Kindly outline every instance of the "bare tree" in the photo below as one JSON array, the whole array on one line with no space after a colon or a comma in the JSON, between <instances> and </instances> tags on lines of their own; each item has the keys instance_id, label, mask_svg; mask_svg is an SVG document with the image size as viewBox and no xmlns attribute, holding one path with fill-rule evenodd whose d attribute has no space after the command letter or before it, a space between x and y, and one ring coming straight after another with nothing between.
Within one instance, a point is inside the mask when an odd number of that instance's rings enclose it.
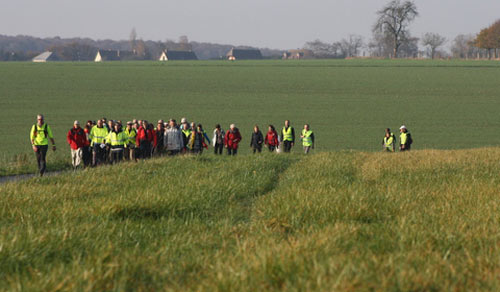
<instances>
[{"instance_id":1,"label":"bare tree","mask_svg":"<svg viewBox=\"0 0 500 292\"><path fill-rule=\"evenodd\" d=\"M359 50L363 47L364 43L362 37L358 35L350 35L348 39L345 38L335 44L338 46L341 55L347 58L356 56L359 54Z\"/></svg>"},{"instance_id":2,"label":"bare tree","mask_svg":"<svg viewBox=\"0 0 500 292\"><path fill-rule=\"evenodd\" d=\"M454 58L463 58L467 59L470 58L474 58L480 53L478 47L477 49L474 45L475 36L473 35L465 35L461 34L454 38L451 48L451 51Z\"/></svg>"},{"instance_id":3,"label":"bare tree","mask_svg":"<svg viewBox=\"0 0 500 292\"><path fill-rule=\"evenodd\" d=\"M136 29L134 28L132 28L129 38L130 45L130 49L133 51L137 50L136 49L137 41L137 36Z\"/></svg>"},{"instance_id":4,"label":"bare tree","mask_svg":"<svg viewBox=\"0 0 500 292\"><path fill-rule=\"evenodd\" d=\"M415 4L411 1L406 1L402 3L400 0L393 0L377 12L378 18L373 28L373 32L380 32L391 37L393 49L392 56L397 59L398 57L399 50L405 39L409 38L409 32L408 27L411 22L419 15Z\"/></svg>"},{"instance_id":5,"label":"bare tree","mask_svg":"<svg viewBox=\"0 0 500 292\"><path fill-rule=\"evenodd\" d=\"M446 38L436 33L425 33L422 38L421 42L423 46L429 47L431 60L432 59L434 59L436 52L436 50L446 42Z\"/></svg>"}]
</instances>

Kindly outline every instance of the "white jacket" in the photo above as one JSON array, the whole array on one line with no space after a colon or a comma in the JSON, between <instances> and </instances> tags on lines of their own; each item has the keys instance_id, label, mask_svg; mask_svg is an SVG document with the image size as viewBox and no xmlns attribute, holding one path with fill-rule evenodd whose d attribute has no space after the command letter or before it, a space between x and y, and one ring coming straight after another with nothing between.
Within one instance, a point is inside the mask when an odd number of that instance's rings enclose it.
<instances>
[{"instance_id":1,"label":"white jacket","mask_svg":"<svg viewBox=\"0 0 500 292\"><path fill-rule=\"evenodd\" d=\"M216 130L214 129L212 142L212 146L215 147L217 140ZM222 141L222 145L224 145L225 133L221 128Z\"/></svg>"}]
</instances>

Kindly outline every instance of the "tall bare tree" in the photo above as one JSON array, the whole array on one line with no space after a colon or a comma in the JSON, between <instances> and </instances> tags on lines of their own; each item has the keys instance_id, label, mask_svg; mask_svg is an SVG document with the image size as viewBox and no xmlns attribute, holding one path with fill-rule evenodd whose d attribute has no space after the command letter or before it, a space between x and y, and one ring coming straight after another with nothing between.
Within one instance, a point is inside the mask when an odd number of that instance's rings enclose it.
<instances>
[{"instance_id":1,"label":"tall bare tree","mask_svg":"<svg viewBox=\"0 0 500 292\"><path fill-rule=\"evenodd\" d=\"M410 24L418 15L417 6L411 1L402 2L399 0L393 0L377 12L378 17L373 29L373 33L380 32L390 37L392 41L393 49L392 55L394 58L398 58L399 50L405 40L409 38L409 32L408 28Z\"/></svg>"},{"instance_id":2,"label":"tall bare tree","mask_svg":"<svg viewBox=\"0 0 500 292\"><path fill-rule=\"evenodd\" d=\"M430 55L431 59L434 59L436 52L436 50L440 47L446 42L446 38L436 33L425 33L422 38L420 43L424 46L428 47L430 51Z\"/></svg>"}]
</instances>

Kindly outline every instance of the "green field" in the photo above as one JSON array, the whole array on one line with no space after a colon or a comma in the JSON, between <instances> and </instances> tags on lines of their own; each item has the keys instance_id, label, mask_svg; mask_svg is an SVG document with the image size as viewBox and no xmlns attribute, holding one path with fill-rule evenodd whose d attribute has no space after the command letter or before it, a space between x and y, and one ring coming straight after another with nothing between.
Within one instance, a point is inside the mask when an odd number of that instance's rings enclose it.
<instances>
[{"instance_id":1,"label":"green field","mask_svg":"<svg viewBox=\"0 0 500 292\"><path fill-rule=\"evenodd\" d=\"M49 169L61 168L69 163L69 149L65 141L65 135L75 119L82 121L104 117L125 120L135 118L151 120L186 117L192 121L201 122L209 133L217 122L226 128L234 121L243 133L242 153L249 153L248 145L252 126L256 123L263 127L270 123L281 127L285 119L290 119L297 130L309 122L317 137L317 151L349 149L368 151L378 151L384 128L390 127L395 130L404 122L413 134L415 149L458 149L500 145L500 120L498 112L500 105L500 63L496 61L323 60L308 61L251 61L229 62L219 61L169 62L65 63L0 63L0 116L2 120L0 134L4 139L0 146L0 174L34 171L28 133L37 113L44 113L47 121L54 129L59 152L49 155Z\"/></svg>"},{"instance_id":2,"label":"green field","mask_svg":"<svg viewBox=\"0 0 500 292\"><path fill-rule=\"evenodd\" d=\"M326 152L309 156L265 154L257 157L247 155L234 158L212 156L167 158L112 166L0 185L0 291L364 291L500 291L500 196L500 147L472 150L421 150L405 153Z\"/></svg>"}]
</instances>

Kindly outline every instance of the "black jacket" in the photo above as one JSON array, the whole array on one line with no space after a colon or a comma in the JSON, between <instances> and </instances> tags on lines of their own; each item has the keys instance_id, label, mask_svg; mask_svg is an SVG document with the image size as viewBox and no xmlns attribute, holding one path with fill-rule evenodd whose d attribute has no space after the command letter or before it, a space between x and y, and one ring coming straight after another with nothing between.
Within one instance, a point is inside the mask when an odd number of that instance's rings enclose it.
<instances>
[{"instance_id":1,"label":"black jacket","mask_svg":"<svg viewBox=\"0 0 500 292\"><path fill-rule=\"evenodd\" d=\"M263 136L260 130L257 133L253 132L252 135L250 145L250 147L257 148L261 148L264 142Z\"/></svg>"}]
</instances>

